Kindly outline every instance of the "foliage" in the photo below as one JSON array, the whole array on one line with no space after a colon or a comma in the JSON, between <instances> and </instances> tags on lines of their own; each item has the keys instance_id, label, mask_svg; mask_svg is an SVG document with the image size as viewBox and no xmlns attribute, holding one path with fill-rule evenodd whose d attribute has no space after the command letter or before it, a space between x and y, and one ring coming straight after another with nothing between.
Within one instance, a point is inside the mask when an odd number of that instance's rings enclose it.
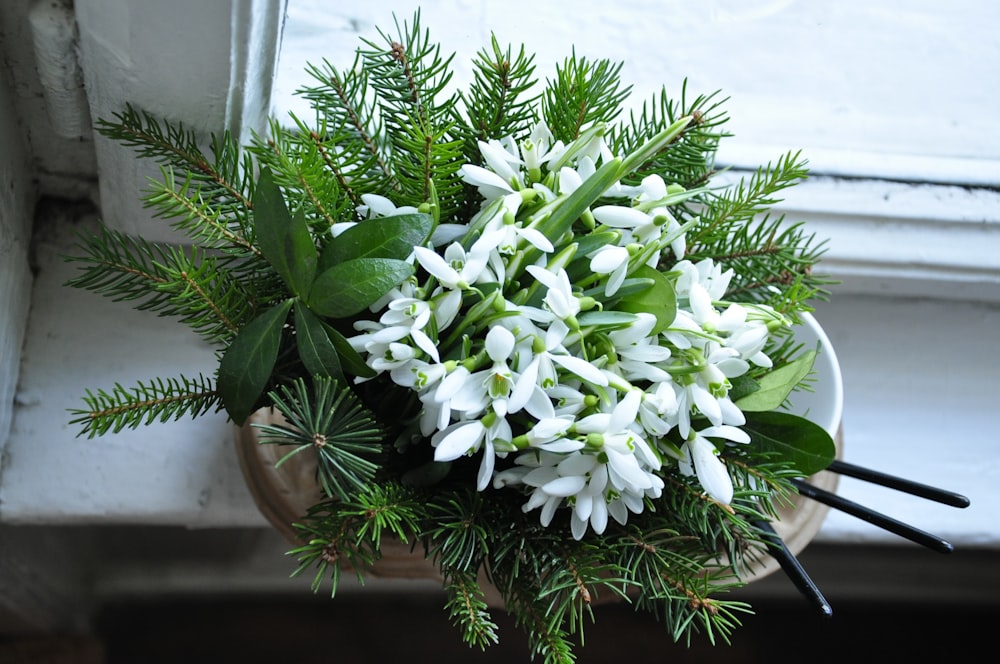
<instances>
[{"instance_id":1,"label":"foliage","mask_svg":"<svg viewBox=\"0 0 1000 664\"><path fill-rule=\"evenodd\" d=\"M237 425L259 408L275 407L284 422L261 426L262 443L288 446L288 455L312 455L325 497L298 525L297 575L314 570L313 590L329 583L334 594L344 571L363 578L389 538L408 543L437 566L447 592L445 610L469 645L485 649L500 638L486 594L491 587L529 636L532 653L547 662L569 662L598 600L628 601L660 618L673 640L727 640L749 606L717 597L744 584L747 565L765 549L765 534L753 523L775 518L775 505L793 491L791 481L823 469L833 458L832 440L820 427L782 411L790 392L808 384L814 355L789 342L791 330L831 281L814 271L824 248L805 228L769 213L782 191L806 177L805 161L791 152L735 183L719 185L714 159L727 119L718 93L673 99L665 91L628 114L622 64L570 55L545 82L537 79L533 56L493 40L473 60L471 84L451 92L451 64L415 17L362 44L351 66L310 65L314 84L299 91L317 112L312 123L293 116L242 146L227 134L213 138L206 153L194 133L131 107L99 125L101 132L162 166L144 201L191 240L186 248L155 244L104 228L81 239L73 285L179 320L220 350L213 378L165 378L88 394L73 420L88 437L222 408ZM529 382L547 357L554 380ZM621 449L644 458L616 468ZM567 462L591 464L586 471L565 471ZM712 353L726 349L727 374ZM595 487L599 471L611 484Z\"/></svg>"}]
</instances>

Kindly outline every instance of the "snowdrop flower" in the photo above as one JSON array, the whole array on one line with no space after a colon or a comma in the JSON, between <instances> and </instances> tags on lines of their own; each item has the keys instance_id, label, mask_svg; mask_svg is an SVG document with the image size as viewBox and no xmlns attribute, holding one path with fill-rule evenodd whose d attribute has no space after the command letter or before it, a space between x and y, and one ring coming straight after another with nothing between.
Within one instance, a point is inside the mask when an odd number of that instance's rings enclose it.
<instances>
[{"instance_id":1,"label":"snowdrop flower","mask_svg":"<svg viewBox=\"0 0 1000 664\"><path fill-rule=\"evenodd\" d=\"M560 141L554 141L554 137L544 121L540 121L535 125L529 138L521 142L520 149L524 164L528 172L529 180L536 181L541 180L541 166L560 157L565 149L564 144Z\"/></svg>"},{"instance_id":2,"label":"snowdrop flower","mask_svg":"<svg viewBox=\"0 0 1000 664\"><path fill-rule=\"evenodd\" d=\"M464 455L471 455L483 449L482 457L477 477L477 488L480 492L485 489L493 478L497 446L509 447L512 437L511 426L504 417L491 413L487 416L476 420L458 422L438 432L432 437L431 442L435 449L434 460L441 462L452 461Z\"/></svg>"},{"instance_id":3,"label":"snowdrop flower","mask_svg":"<svg viewBox=\"0 0 1000 664\"><path fill-rule=\"evenodd\" d=\"M465 164L459 170L459 174L464 181L477 187L480 195L488 202L516 191L507 180L494 172L485 168L471 164Z\"/></svg>"},{"instance_id":4,"label":"snowdrop flower","mask_svg":"<svg viewBox=\"0 0 1000 664\"><path fill-rule=\"evenodd\" d=\"M510 398L511 412L515 412L539 395L547 399L545 392L560 384L560 368L581 380L594 384L604 386L608 384L607 376L591 363L568 352L562 345L570 329L562 320L555 319L546 331L544 338L532 335L530 339L531 345L524 348L519 360L525 363Z\"/></svg>"},{"instance_id":5,"label":"snowdrop flower","mask_svg":"<svg viewBox=\"0 0 1000 664\"><path fill-rule=\"evenodd\" d=\"M525 226L514 218L523 200L522 194L518 193L505 195L502 199L503 203L500 208L485 225L483 235L476 243L485 249L496 249L500 254L511 255L518 249L518 244L521 239L545 253L553 252L554 248L550 240L543 234L536 229L529 226Z\"/></svg>"},{"instance_id":6,"label":"snowdrop flower","mask_svg":"<svg viewBox=\"0 0 1000 664\"><path fill-rule=\"evenodd\" d=\"M616 367L622 376L631 381L643 380L655 383L671 380L670 374L663 368L657 365L669 359L671 355L670 349L659 344L658 338L650 334L657 322L655 316L641 311L634 322L622 329L612 331L607 335L614 345L618 360Z\"/></svg>"},{"instance_id":7,"label":"snowdrop flower","mask_svg":"<svg viewBox=\"0 0 1000 664\"><path fill-rule=\"evenodd\" d=\"M717 437L741 443L750 443L750 437L743 431L735 427L728 426L708 427L700 432L695 432L681 447L682 456L677 465L684 475L695 475L707 494L715 500L728 505L732 501L734 490L731 478L724 464L718 457L719 451L709 438Z\"/></svg>"},{"instance_id":8,"label":"snowdrop flower","mask_svg":"<svg viewBox=\"0 0 1000 664\"><path fill-rule=\"evenodd\" d=\"M581 308L579 299L575 296L567 273L562 268L554 273L542 267L535 265L528 265L526 270L549 290L543 300L547 306L550 316L543 315L543 319L558 319L564 321L575 319ZM522 309L527 313L532 308L524 307Z\"/></svg>"},{"instance_id":9,"label":"snowdrop flower","mask_svg":"<svg viewBox=\"0 0 1000 664\"><path fill-rule=\"evenodd\" d=\"M367 193L361 195L362 205L357 206L356 210L362 218L367 218L384 217L418 212L417 208L413 206L397 206L389 199L380 195Z\"/></svg>"},{"instance_id":10,"label":"snowdrop flower","mask_svg":"<svg viewBox=\"0 0 1000 664\"><path fill-rule=\"evenodd\" d=\"M518 188L522 186L520 171L521 161L518 148L514 142L512 137L508 136L502 140L492 139L485 141L478 141L478 146L486 164L487 168L499 176L510 185Z\"/></svg>"},{"instance_id":11,"label":"snowdrop flower","mask_svg":"<svg viewBox=\"0 0 1000 664\"><path fill-rule=\"evenodd\" d=\"M592 254L590 268L594 273L610 275L605 285L604 296L611 297L616 293L626 278L628 270L630 255L627 248L614 245L606 245Z\"/></svg>"},{"instance_id":12,"label":"snowdrop flower","mask_svg":"<svg viewBox=\"0 0 1000 664\"><path fill-rule=\"evenodd\" d=\"M487 334L485 340L485 352L492 364L486 369L471 374L462 387L454 396L451 402L452 408L462 412L472 418L489 406L500 417L506 416L510 411L509 398L514 385L514 375L508 363L515 345L515 337L510 331L499 325L493 325Z\"/></svg>"},{"instance_id":13,"label":"snowdrop flower","mask_svg":"<svg viewBox=\"0 0 1000 664\"><path fill-rule=\"evenodd\" d=\"M448 289L467 289L480 278L488 261L488 250L479 251L475 248L468 253L460 243L454 242L446 248L443 257L434 251L425 247L415 247L414 252L416 259L425 270L437 279L442 286Z\"/></svg>"},{"instance_id":14,"label":"snowdrop flower","mask_svg":"<svg viewBox=\"0 0 1000 664\"><path fill-rule=\"evenodd\" d=\"M681 273L675 283L675 289L679 297L689 297L691 285L697 283L705 290L711 300L723 300L734 273L732 269L724 270L709 257L694 264L687 260L679 261L673 268Z\"/></svg>"}]
</instances>

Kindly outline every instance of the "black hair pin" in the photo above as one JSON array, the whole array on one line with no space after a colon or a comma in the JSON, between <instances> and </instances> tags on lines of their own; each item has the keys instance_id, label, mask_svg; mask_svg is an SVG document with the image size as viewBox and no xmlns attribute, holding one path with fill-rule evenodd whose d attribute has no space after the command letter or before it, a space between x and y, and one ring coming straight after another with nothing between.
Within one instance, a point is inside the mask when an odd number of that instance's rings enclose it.
<instances>
[{"instance_id":1,"label":"black hair pin","mask_svg":"<svg viewBox=\"0 0 1000 664\"><path fill-rule=\"evenodd\" d=\"M792 480L793 484L801 495L856 517L940 553L951 553L954 548L950 542L881 513L800 480ZM828 465L827 471L851 477L958 508L964 508L970 505L969 499L961 494L916 482L845 462L837 460ZM754 524L765 534L764 540L769 552L803 596L824 616L832 616L832 607L769 522L759 521Z\"/></svg>"}]
</instances>

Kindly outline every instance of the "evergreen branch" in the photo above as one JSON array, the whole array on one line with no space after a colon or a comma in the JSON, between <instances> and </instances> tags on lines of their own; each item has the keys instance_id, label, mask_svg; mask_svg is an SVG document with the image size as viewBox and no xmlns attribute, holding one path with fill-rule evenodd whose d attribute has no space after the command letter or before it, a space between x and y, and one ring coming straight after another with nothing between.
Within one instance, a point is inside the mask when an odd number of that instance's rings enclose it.
<instances>
[{"instance_id":1,"label":"evergreen branch","mask_svg":"<svg viewBox=\"0 0 1000 664\"><path fill-rule=\"evenodd\" d=\"M477 492L462 492L455 495L443 496L441 502L429 501L428 506L427 530L421 535L429 541L429 554L440 568L451 570L456 574L476 573L482 563L489 548L489 526L473 516L483 514L482 496Z\"/></svg>"},{"instance_id":2,"label":"evergreen branch","mask_svg":"<svg viewBox=\"0 0 1000 664\"><path fill-rule=\"evenodd\" d=\"M317 473L320 484L326 495L348 502L359 492L363 491L374 478L379 466L373 459L382 452L382 433L370 411L364 408L350 389L338 387L337 381L327 376L314 376L311 390L302 379L295 380L290 389L286 384L277 391L268 392L274 407L288 420L288 425L253 425L262 431L261 443L290 445L295 447L278 462L278 466L290 457L307 449L314 449L317 457Z\"/></svg>"},{"instance_id":3,"label":"evergreen branch","mask_svg":"<svg viewBox=\"0 0 1000 664\"><path fill-rule=\"evenodd\" d=\"M423 503L413 490L395 482L384 483L372 482L367 485L348 503L344 503L339 513L345 517L352 517L356 519L355 538L370 540L376 549L380 549L383 534L388 534L405 543L415 540L420 530L420 522L423 511Z\"/></svg>"},{"instance_id":4,"label":"evergreen branch","mask_svg":"<svg viewBox=\"0 0 1000 664\"><path fill-rule=\"evenodd\" d=\"M163 165L169 165L191 174L191 177L211 185L213 189L213 198L234 202L240 207L251 209L253 204L244 193L248 174L239 172L243 162L236 156L240 150L238 143L226 132L220 138L213 135L211 139L214 159L209 159L201 149L198 135L180 123L163 122L145 111L140 111L131 105L127 105L124 111L114 114L115 122L100 118L96 124L97 131L103 135L122 144L135 149L140 156L152 159Z\"/></svg>"},{"instance_id":5,"label":"evergreen branch","mask_svg":"<svg viewBox=\"0 0 1000 664\"><path fill-rule=\"evenodd\" d=\"M84 264L83 273L68 281L67 285L88 290L108 297L115 301L133 301L137 310L156 311L160 316L177 316L185 324L214 344L230 340L250 315L255 301L242 281L220 266L218 259L204 256L197 248L184 249L159 245L103 227L96 233L81 235L81 248L85 255L66 259Z\"/></svg>"},{"instance_id":6,"label":"evergreen branch","mask_svg":"<svg viewBox=\"0 0 1000 664\"><path fill-rule=\"evenodd\" d=\"M170 296L159 289L170 280L162 266L169 252L165 248L138 237L129 235L101 226L97 232L80 232L77 247L81 254L66 256L66 261L82 263L82 273L66 282L67 286L85 289L110 298L114 301L132 301L139 310L162 310L169 302Z\"/></svg>"},{"instance_id":7,"label":"evergreen branch","mask_svg":"<svg viewBox=\"0 0 1000 664\"><path fill-rule=\"evenodd\" d=\"M301 202L307 210L307 218L319 222L318 235L323 235L343 214L342 194L346 193L354 207L361 203L350 186L348 177L338 168L332 174L327 172L330 162L316 131L300 126L296 133L291 133L272 120L270 134L271 138L257 143L252 148L262 166L269 166L277 184L284 190L286 200L293 216Z\"/></svg>"},{"instance_id":8,"label":"evergreen branch","mask_svg":"<svg viewBox=\"0 0 1000 664\"><path fill-rule=\"evenodd\" d=\"M701 213L702 223L688 233L688 243L693 251L707 250L720 243L725 243L731 236L735 227L751 220L757 216L768 212L770 208L781 201L775 194L798 183L807 177L806 162L800 159L799 153L784 154L774 165L770 163L757 169L749 178L741 178L735 185L722 189L708 201Z\"/></svg>"},{"instance_id":9,"label":"evergreen branch","mask_svg":"<svg viewBox=\"0 0 1000 664\"><path fill-rule=\"evenodd\" d=\"M302 523L296 523L292 525L300 534L298 540L304 543L286 553L297 558L298 564L290 576L297 577L315 566L315 572L310 585L313 592L317 593L322 586L324 578L328 576L331 587L331 597L335 597L343 572L353 570L359 582L363 584L365 573L379 557L379 552L369 539L354 536L356 517L343 517L335 500L312 505Z\"/></svg>"},{"instance_id":10,"label":"evergreen branch","mask_svg":"<svg viewBox=\"0 0 1000 664\"><path fill-rule=\"evenodd\" d=\"M613 121L620 112L620 106L630 93L631 86L621 87L620 78L622 64L603 59L592 62L581 56L577 56L574 49L572 56L564 61L563 66L557 66L555 79L548 81L542 97L542 114L555 138L568 143L577 138L584 129L595 123L608 123Z\"/></svg>"},{"instance_id":11,"label":"evergreen branch","mask_svg":"<svg viewBox=\"0 0 1000 664\"><path fill-rule=\"evenodd\" d=\"M499 642L498 627L490 615L483 590L479 584L474 572L462 572L445 568L445 578L444 587L448 597L445 608L452 623L461 628L463 640L467 645L478 647L482 650Z\"/></svg>"},{"instance_id":12,"label":"evergreen branch","mask_svg":"<svg viewBox=\"0 0 1000 664\"><path fill-rule=\"evenodd\" d=\"M369 75L369 80L379 99L379 107L390 135L414 121L424 126L435 127L449 114L455 102L455 95L442 100L438 98L452 78L450 67L454 54L442 58L440 46L430 40L428 31L422 29L420 23L420 11L416 10L412 22L404 22L402 26L396 20L396 36L391 36L380 30L379 34L385 45L364 39L369 49L359 51Z\"/></svg>"},{"instance_id":13,"label":"evergreen branch","mask_svg":"<svg viewBox=\"0 0 1000 664\"><path fill-rule=\"evenodd\" d=\"M316 144L326 163L342 186L349 180L354 181L352 192L363 186L370 191L394 191L400 188L386 156L383 127L374 104L370 99L367 71L359 65L361 55L357 54L352 67L343 73L324 60L323 68L312 65L307 66L307 72L320 85L303 87L296 92L310 101L320 117L321 131L307 130L310 137ZM360 202L358 193L348 193L357 206ZM301 128L305 125L296 119L296 123Z\"/></svg>"},{"instance_id":14,"label":"evergreen branch","mask_svg":"<svg viewBox=\"0 0 1000 664\"><path fill-rule=\"evenodd\" d=\"M185 248L175 247L166 251L160 268L169 279L157 287L160 291L172 295L162 308L161 315L179 316L182 322L213 344L229 342L253 316L255 309L254 298L243 281L221 266L217 258L205 255L196 247Z\"/></svg>"},{"instance_id":15,"label":"evergreen branch","mask_svg":"<svg viewBox=\"0 0 1000 664\"><path fill-rule=\"evenodd\" d=\"M464 186L459 175L459 170L465 162L461 142L448 139L448 128L437 128L421 125L415 122L405 130L394 136L393 141L398 157L394 160L398 177L403 188L401 202L415 206L437 199L440 208L438 214L440 218L449 218L461 204Z\"/></svg>"},{"instance_id":16,"label":"evergreen branch","mask_svg":"<svg viewBox=\"0 0 1000 664\"><path fill-rule=\"evenodd\" d=\"M718 93L699 95L689 102L686 80L682 87L680 100L673 100L663 88L657 96L643 104L640 111L631 113L628 122L610 129L608 140L615 154L629 154L682 117L693 117L692 121L676 139L659 155L636 170L629 180L638 183L646 174L657 173L669 183L674 182L690 190L707 185L714 172L714 159L720 140L730 135L721 129L728 118L721 108L726 99L718 99Z\"/></svg>"},{"instance_id":17,"label":"evergreen branch","mask_svg":"<svg viewBox=\"0 0 1000 664\"><path fill-rule=\"evenodd\" d=\"M133 429L156 422L165 422L179 419L185 415L196 418L219 406L220 399L211 380L200 375L195 379L183 377L173 378L156 378L149 382L139 382L135 387L126 388L116 383L112 391L99 390L95 392L87 390L84 400L87 405L87 409L69 409L74 418L69 423L82 426L79 436L86 434L89 439L110 432L117 433L127 428Z\"/></svg>"},{"instance_id":18,"label":"evergreen branch","mask_svg":"<svg viewBox=\"0 0 1000 664\"><path fill-rule=\"evenodd\" d=\"M533 55L526 54L524 47L513 58L510 45L504 52L494 34L491 38L491 48L481 50L473 61L473 81L468 90L457 92L462 105L455 104L456 131L465 143L464 153L469 161L479 163L480 157L477 142L505 136L520 136L526 133L537 119L534 107L540 95L523 96L535 86ZM459 113L459 108L464 108L464 114Z\"/></svg>"},{"instance_id":19,"label":"evergreen branch","mask_svg":"<svg viewBox=\"0 0 1000 664\"><path fill-rule=\"evenodd\" d=\"M200 242L203 246L222 249L236 249L241 252L263 258L259 249L252 241L248 222L241 218L243 214L238 207L230 207L225 214L219 205L205 200L198 182L191 172L187 171L183 182L178 184L173 169L164 167L161 171L161 181L152 180L143 200L147 208L151 208L158 217L175 219L174 226L183 231L193 240Z\"/></svg>"}]
</instances>

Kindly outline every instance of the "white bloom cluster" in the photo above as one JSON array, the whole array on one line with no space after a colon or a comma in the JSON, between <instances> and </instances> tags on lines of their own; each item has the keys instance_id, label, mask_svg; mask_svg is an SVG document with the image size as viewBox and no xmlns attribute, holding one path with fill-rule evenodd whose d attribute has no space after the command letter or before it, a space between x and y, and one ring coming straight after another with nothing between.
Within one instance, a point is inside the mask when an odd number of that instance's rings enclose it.
<instances>
[{"instance_id":1,"label":"white bloom cluster","mask_svg":"<svg viewBox=\"0 0 1000 664\"><path fill-rule=\"evenodd\" d=\"M609 516L621 524L664 490L663 464L675 464L685 475L695 475L709 497L728 504L733 496L733 481L718 455L718 444L748 442L743 414L729 397L730 380L747 372L751 365L770 366L764 350L771 330L787 321L768 307L722 302L732 275L709 260L685 261L685 230L668 209L685 191L652 174L632 188L615 180L598 194L601 201L621 201L584 209L567 232L552 238L542 230L550 217L613 158L600 131L588 131L568 146L557 142L542 122L519 144L510 138L479 143L485 166L465 165L460 173L484 198L482 210L467 224L439 224L429 247L415 247L413 257L423 271L372 306L378 319L358 322L351 342L377 374L388 372L394 384L416 391L422 406L420 432L435 447L434 458L445 463L466 455L480 455L477 489L515 487L527 494L524 512L539 508L541 522L548 526L560 506L569 506L573 537L605 530ZM644 269L658 269L664 259L673 266L667 276L676 294L676 311L666 320L646 311L615 310L633 275ZM366 195L362 213L374 218L400 212L388 199Z\"/></svg>"}]
</instances>

